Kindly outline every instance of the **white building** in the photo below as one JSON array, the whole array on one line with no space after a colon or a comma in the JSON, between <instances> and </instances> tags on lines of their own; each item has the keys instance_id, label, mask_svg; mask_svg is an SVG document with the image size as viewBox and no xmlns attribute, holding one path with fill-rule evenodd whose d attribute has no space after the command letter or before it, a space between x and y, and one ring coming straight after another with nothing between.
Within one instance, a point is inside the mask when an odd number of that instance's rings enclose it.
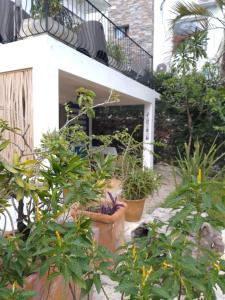
<instances>
[{"instance_id":1,"label":"white building","mask_svg":"<svg viewBox=\"0 0 225 300\"><path fill-rule=\"evenodd\" d=\"M178 35L187 34L193 32L197 28L197 24L193 18L186 18L178 22L173 31L171 28L171 22L175 17L174 8L178 0L161 0L155 1L154 8L154 16L155 14L154 23L154 71L161 67L169 69L172 53L174 36ZM223 29L219 21L215 19L210 19L211 25L215 25L216 29L212 29L208 31L206 51L208 56L208 60L214 60L218 55L218 50L223 39ZM219 18L223 18L222 14L216 5L214 0L194 0L191 2L200 4L211 11L215 15ZM205 62L203 61L199 64L201 65Z\"/></svg>"},{"instance_id":2,"label":"white building","mask_svg":"<svg viewBox=\"0 0 225 300\"><path fill-rule=\"evenodd\" d=\"M146 146L144 152L144 164L151 168L153 164L152 149L152 144L154 137L154 121L155 99L159 96L150 86L145 73L152 69L152 56L142 49L127 36L118 37L117 31L120 30L107 17L109 5L105 0L64 0L63 4L57 8L51 7L51 1L42 2L49 6L35 5L35 1L29 0L0 0L0 57L0 117L10 121L12 126L17 126L23 129L27 120L23 117L28 115L31 123L29 130L31 147L35 147L39 145L42 134L49 130L58 129L62 121L61 106L66 102L74 99L76 88L83 87L93 90L96 94L96 104L103 102L108 96L111 89L120 94L120 105L130 105L143 104L145 113L144 128L144 141ZM15 98L20 94L20 102L16 104ZM91 121L89 121L89 131L91 134Z\"/></svg>"}]
</instances>

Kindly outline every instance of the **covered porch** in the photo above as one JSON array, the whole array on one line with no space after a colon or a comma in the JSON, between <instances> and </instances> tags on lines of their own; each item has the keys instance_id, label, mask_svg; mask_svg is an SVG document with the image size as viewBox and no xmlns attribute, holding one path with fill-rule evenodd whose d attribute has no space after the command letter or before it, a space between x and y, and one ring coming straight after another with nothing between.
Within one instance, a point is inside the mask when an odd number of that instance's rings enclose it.
<instances>
[{"instance_id":1,"label":"covered porch","mask_svg":"<svg viewBox=\"0 0 225 300\"><path fill-rule=\"evenodd\" d=\"M124 93L119 93L119 102L107 103L108 100L112 91L108 88L72 75L66 72L60 70L59 73L59 128L65 124L66 118L64 104L70 101L74 102L76 95L75 91L81 87L88 89L93 91L96 95L94 106L96 106L96 108L110 106L118 107L125 106L125 107L135 105L133 106L139 105L143 106L144 112L144 122L140 119L140 125L143 125L143 139L145 146L143 155L144 161L144 165L147 167L153 167L153 158L152 151L153 153L154 133L154 121L155 105L155 101L148 102L129 95ZM92 136L93 130L93 120L87 118L85 128L88 134ZM111 133L115 132L115 128L111 127Z\"/></svg>"},{"instance_id":2,"label":"covered porch","mask_svg":"<svg viewBox=\"0 0 225 300\"><path fill-rule=\"evenodd\" d=\"M38 147L43 134L52 130L58 130L63 119L62 112L63 104L75 99L75 90L80 87L89 89L96 93L95 105L104 102L108 97L112 89L120 95L120 102L115 105L144 105L144 115L143 138L145 146L144 149L144 165L147 167L153 167L153 158L152 154L154 137L154 126L155 100L159 95L152 89L130 78L119 72L104 65L60 42L46 34L34 37L13 43L6 44L1 47L0 66L0 74L7 80L7 74L11 74L10 87L4 81L1 86L12 90L13 80L18 81L18 77L11 78L13 74L30 70L30 83L26 88L27 90L25 94L29 94L29 105L26 98L22 99L20 104L23 109L24 103L28 105L29 113L26 111L30 117L30 131L32 128L32 147ZM20 80L22 92L24 89L24 81L26 77L21 77ZM92 131L92 125L90 120L89 125L89 135ZM6 102L11 104L12 110L12 102L9 98ZM10 57L10 60L6 60L5 57ZM10 124L14 126L18 124Z\"/></svg>"}]
</instances>

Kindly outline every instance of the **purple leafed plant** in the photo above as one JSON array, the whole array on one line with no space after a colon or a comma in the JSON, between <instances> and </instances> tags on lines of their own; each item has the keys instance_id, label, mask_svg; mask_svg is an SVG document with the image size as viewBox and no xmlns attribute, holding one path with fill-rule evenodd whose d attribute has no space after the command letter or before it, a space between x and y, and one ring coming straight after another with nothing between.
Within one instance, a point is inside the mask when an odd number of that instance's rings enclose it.
<instances>
[{"instance_id":1,"label":"purple leafed plant","mask_svg":"<svg viewBox=\"0 0 225 300\"><path fill-rule=\"evenodd\" d=\"M107 203L101 204L100 209L100 211L102 214L113 215L119 208L125 206L122 204L117 202L117 197L113 197L113 195L109 192L108 191L109 198L110 196L111 203Z\"/></svg>"}]
</instances>

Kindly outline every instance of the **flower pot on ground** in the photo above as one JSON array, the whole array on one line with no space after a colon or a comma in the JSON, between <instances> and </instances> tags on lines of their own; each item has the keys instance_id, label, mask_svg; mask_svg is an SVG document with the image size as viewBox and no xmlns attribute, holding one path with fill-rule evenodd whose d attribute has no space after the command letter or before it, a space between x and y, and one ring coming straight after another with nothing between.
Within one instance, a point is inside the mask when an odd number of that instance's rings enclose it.
<instances>
[{"instance_id":1,"label":"flower pot on ground","mask_svg":"<svg viewBox=\"0 0 225 300\"><path fill-rule=\"evenodd\" d=\"M136 222L140 220L142 215L145 203L145 199L143 198L144 199L133 200L129 200L123 199L121 200L127 204L127 210L125 216L126 221L131 222Z\"/></svg>"},{"instance_id":2,"label":"flower pot on ground","mask_svg":"<svg viewBox=\"0 0 225 300\"><path fill-rule=\"evenodd\" d=\"M126 174L123 180L122 185L122 200L127 204L126 217L126 221L131 222L136 222L140 220L144 209L145 200L148 196L152 195L154 191L158 188L160 181L160 176L150 169L143 169L140 167L136 167Z\"/></svg>"},{"instance_id":3,"label":"flower pot on ground","mask_svg":"<svg viewBox=\"0 0 225 300\"><path fill-rule=\"evenodd\" d=\"M65 299L67 300L80 299L81 290L78 286L73 283L66 283L65 280L62 275L59 275L55 277L52 281L49 281L48 278L49 274L46 272L41 278L38 273L34 273L29 276L25 279L25 287L24 285L25 290L29 291L33 291L36 292L34 296L30 297L30 300L60 300ZM92 298L92 289L89 294L85 297L82 299L87 300L91 300ZM73 298L75 294L76 298Z\"/></svg>"},{"instance_id":4,"label":"flower pot on ground","mask_svg":"<svg viewBox=\"0 0 225 300\"><path fill-rule=\"evenodd\" d=\"M85 215L91 219L92 229L96 240L99 245L106 247L109 251L114 252L121 246L124 240L124 225L125 219L126 203L117 202L117 198L113 198L112 194L108 193L110 198L111 202L105 201L101 205L89 207L85 210L72 210L71 215L75 217L77 214L81 215Z\"/></svg>"}]
</instances>

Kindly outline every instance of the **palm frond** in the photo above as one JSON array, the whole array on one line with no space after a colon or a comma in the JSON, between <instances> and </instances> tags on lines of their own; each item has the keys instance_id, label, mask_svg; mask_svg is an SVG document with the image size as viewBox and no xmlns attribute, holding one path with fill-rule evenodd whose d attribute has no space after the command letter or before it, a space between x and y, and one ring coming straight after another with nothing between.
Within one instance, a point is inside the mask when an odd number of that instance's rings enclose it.
<instances>
[{"instance_id":1,"label":"palm frond","mask_svg":"<svg viewBox=\"0 0 225 300\"><path fill-rule=\"evenodd\" d=\"M209 18L213 18L215 17L211 11L200 5L195 3L189 2L179 2L174 6L173 11L176 16L172 21L172 26L180 20L187 17L202 17L206 19ZM223 0L218 0L221 1Z\"/></svg>"},{"instance_id":2,"label":"palm frond","mask_svg":"<svg viewBox=\"0 0 225 300\"><path fill-rule=\"evenodd\" d=\"M216 3L218 7L219 7L222 11L225 5L225 1L223 0L215 0Z\"/></svg>"}]
</instances>

